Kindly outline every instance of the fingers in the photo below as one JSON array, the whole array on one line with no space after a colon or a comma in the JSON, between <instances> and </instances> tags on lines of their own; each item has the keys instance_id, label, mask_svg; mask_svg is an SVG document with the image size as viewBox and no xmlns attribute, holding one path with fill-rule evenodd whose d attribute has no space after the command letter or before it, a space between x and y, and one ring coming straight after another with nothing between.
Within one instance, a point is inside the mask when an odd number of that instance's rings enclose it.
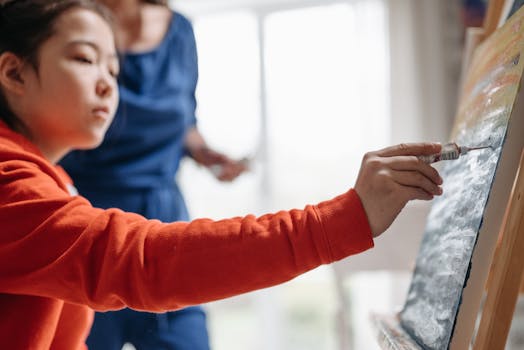
<instances>
[{"instance_id":1,"label":"fingers","mask_svg":"<svg viewBox=\"0 0 524 350\"><path fill-rule=\"evenodd\" d=\"M404 187L403 189L403 193L405 197L404 200L407 202L411 200L431 200L433 199L433 195L425 191L420 188L414 187Z\"/></svg>"},{"instance_id":2,"label":"fingers","mask_svg":"<svg viewBox=\"0 0 524 350\"><path fill-rule=\"evenodd\" d=\"M389 165L391 169L399 171L417 171L425 176L434 183L438 185L442 184L442 179L436 169L430 165L422 161L415 156L401 156L397 157L384 158L384 161Z\"/></svg>"},{"instance_id":3,"label":"fingers","mask_svg":"<svg viewBox=\"0 0 524 350\"><path fill-rule=\"evenodd\" d=\"M397 145L391 146L375 152L378 155L382 157L403 156L407 156L411 155L415 156L420 155L429 155L441 152L441 143L403 143Z\"/></svg>"},{"instance_id":4,"label":"fingers","mask_svg":"<svg viewBox=\"0 0 524 350\"><path fill-rule=\"evenodd\" d=\"M222 170L221 174L216 178L221 181L226 182L230 182L237 178L241 173L241 171L242 170L229 167L223 167Z\"/></svg>"},{"instance_id":5,"label":"fingers","mask_svg":"<svg viewBox=\"0 0 524 350\"><path fill-rule=\"evenodd\" d=\"M216 166L217 170L215 174L218 180L226 182L230 182L237 178L240 175L247 170L246 166L243 162L237 161L229 161L222 164Z\"/></svg>"},{"instance_id":6,"label":"fingers","mask_svg":"<svg viewBox=\"0 0 524 350\"><path fill-rule=\"evenodd\" d=\"M398 171L394 170L390 172L393 179L396 183L400 185L418 189L422 190L426 193L432 197L430 199L435 195L442 195L442 189L434 182L429 178L420 172L416 171Z\"/></svg>"}]
</instances>

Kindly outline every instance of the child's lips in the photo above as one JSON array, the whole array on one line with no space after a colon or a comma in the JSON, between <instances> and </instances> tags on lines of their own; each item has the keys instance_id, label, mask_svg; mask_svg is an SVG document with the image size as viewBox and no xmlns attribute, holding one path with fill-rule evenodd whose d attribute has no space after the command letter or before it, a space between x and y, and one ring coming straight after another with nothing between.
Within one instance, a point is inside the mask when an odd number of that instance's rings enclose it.
<instances>
[{"instance_id":1,"label":"child's lips","mask_svg":"<svg viewBox=\"0 0 524 350\"><path fill-rule=\"evenodd\" d=\"M104 106L99 106L101 107L96 107L93 109L93 113L95 117L99 119L103 119L105 121L110 119L110 112L109 108Z\"/></svg>"}]
</instances>

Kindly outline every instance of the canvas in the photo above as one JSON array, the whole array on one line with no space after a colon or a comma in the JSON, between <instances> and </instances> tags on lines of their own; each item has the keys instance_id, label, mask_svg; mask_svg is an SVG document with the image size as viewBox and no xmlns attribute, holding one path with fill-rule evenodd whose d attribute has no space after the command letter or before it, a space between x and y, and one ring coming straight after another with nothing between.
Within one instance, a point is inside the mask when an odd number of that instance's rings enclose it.
<instances>
[{"instance_id":1,"label":"canvas","mask_svg":"<svg viewBox=\"0 0 524 350\"><path fill-rule=\"evenodd\" d=\"M469 69L461 96L451 140L465 146L493 145L489 149L470 152L457 160L445 161L441 170L444 194L433 202L420 248L407 298L400 315L401 326L420 347L427 349L467 348L470 340L502 219L505 205L507 201L524 141L524 131L522 98L518 99L524 64L524 11L518 11L506 24L483 42L475 52Z\"/></svg>"}]
</instances>

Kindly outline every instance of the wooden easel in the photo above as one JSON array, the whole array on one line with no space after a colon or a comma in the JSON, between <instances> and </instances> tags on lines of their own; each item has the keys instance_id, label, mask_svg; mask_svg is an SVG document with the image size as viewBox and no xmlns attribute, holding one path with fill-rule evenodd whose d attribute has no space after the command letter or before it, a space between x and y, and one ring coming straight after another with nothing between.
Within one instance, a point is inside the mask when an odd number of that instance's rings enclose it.
<instances>
[{"instance_id":1,"label":"wooden easel","mask_svg":"<svg viewBox=\"0 0 524 350\"><path fill-rule=\"evenodd\" d=\"M502 0L489 0L488 4L488 8L486 14L483 25L484 33L484 38L485 38L492 34L497 28L500 22L503 12L504 6L506 1Z\"/></svg>"},{"instance_id":2,"label":"wooden easel","mask_svg":"<svg viewBox=\"0 0 524 350\"><path fill-rule=\"evenodd\" d=\"M508 5L506 4L507 0L490 0L488 6L482 27L468 27L465 31L465 40L462 61L460 82L458 86L462 86L463 81L466 74L472 57L475 50L483 40L493 33L501 23L501 20L504 15Z\"/></svg>"},{"instance_id":3,"label":"wooden easel","mask_svg":"<svg viewBox=\"0 0 524 350\"><path fill-rule=\"evenodd\" d=\"M487 294L477 335L475 341L474 350L491 350L504 349L516 304L523 275L524 267L524 149L521 154L520 163L508 204L501 231L501 239L492 263L491 278L487 287Z\"/></svg>"}]
</instances>

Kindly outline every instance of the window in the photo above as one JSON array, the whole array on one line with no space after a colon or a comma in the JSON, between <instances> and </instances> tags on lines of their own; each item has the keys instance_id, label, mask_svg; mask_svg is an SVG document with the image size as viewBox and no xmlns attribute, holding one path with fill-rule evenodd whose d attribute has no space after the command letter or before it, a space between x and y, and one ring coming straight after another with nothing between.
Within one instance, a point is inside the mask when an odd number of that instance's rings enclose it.
<instances>
[{"instance_id":1,"label":"window","mask_svg":"<svg viewBox=\"0 0 524 350\"><path fill-rule=\"evenodd\" d=\"M199 82L197 94L198 104L197 116L199 129L211 146L233 157L240 158L252 155L257 148L261 137L260 132L259 71L258 39L255 15L245 12L234 12L197 18L193 21L199 54ZM230 184L219 184L208 171L197 167L194 162L185 160L181 172L180 180L186 196L190 212L193 217L203 216L217 218L257 211L258 184L260 180L260 174L256 172L249 173Z\"/></svg>"},{"instance_id":2,"label":"window","mask_svg":"<svg viewBox=\"0 0 524 350\"><path fill-rule=\"evenodd\" d=\"M313 7L272 13L266 17L266 54L269 163L274 206L301 206L306 203L326 199L326 195L336 195L354 184L363 152L388 144L389 131L387 61L388 63L384 17L380 2L372 1L360 3Z\"/></svg>"},{"instance_id":3,"label":"window","mask_svg":"<svg viewBox=\"0 0 524 350\"><path fill-rule=\"evenodd\" d=\"M305 7L256 7L252 9L230 10L192 16L199 50L200 79L197 96L199 128L212 146L236 157L255 156L252 171L230 184L220 184L205 170L186 160L179 175L192 217L218 218L287 209L326 199L346 190L354 184L363 153L389 144L390 133L388 44L385 6L382 0L335 2ZM216 350L255 349L291 350L298 349L335 349L337 345L335 320L336 294L330 268L320 268L284 285L209 305L210 328L213 345Z\"/></svg>"}]
</instances>

